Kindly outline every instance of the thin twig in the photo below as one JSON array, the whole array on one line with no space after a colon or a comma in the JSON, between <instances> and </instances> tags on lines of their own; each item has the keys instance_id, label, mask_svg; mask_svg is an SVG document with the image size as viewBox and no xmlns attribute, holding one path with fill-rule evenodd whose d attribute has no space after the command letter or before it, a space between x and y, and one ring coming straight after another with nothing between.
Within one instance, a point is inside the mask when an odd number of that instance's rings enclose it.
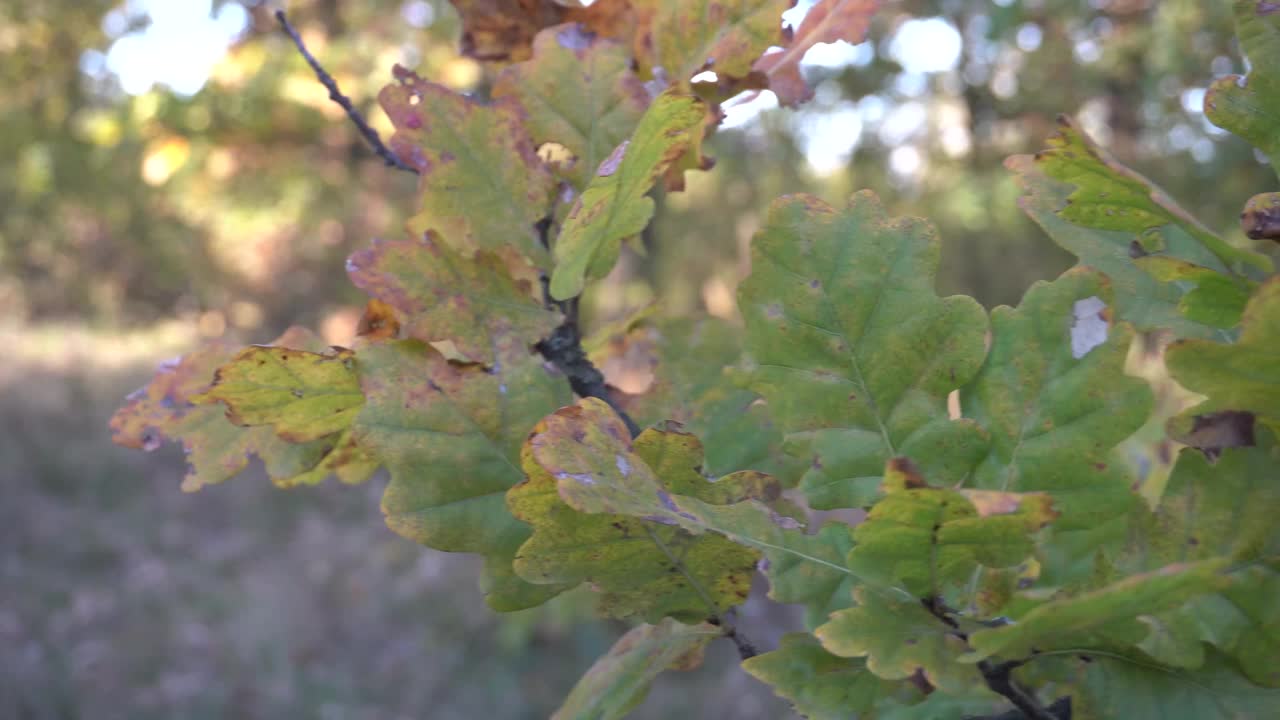
<instances>
[{"instance_id":1,"label":"thin twig","mask_svg":"<svg viewBox=\"0 0 1280 720\"><path fill-rule=\"evenodd\" d=\"M979 661L976 665L989 689L1009 700L1020 713L1020 717L1029 720L1069 720L1071 712L1070 702L1056 701L1051 708L1045 708L1034 694L1016 682L1012 674L1013 670L1024 664L1027 660L1015 660L994 665L987 660ZM944 604L936 597L922 599L922 605L934 616L951 628L953 634L968 644L968 635L959 629L959 624L950 615Z\"/></svg>"},{"instance_id":2,"label":"thin twig","mask_svg":"<svg viewBox=\"0 0 1280 720\"><path fill-rule=\"evenodd\" d=\"M417 169L403 162L391 149L386 146L375 129L373 129L348 97L342 93L335 80L309 51L301 37L288 20L284 10L276 10L275 16L282 29L291 39L298 51L312 69L320 83L329 91L329 98L342 108L376 155L383 159L387 166L415 174L420 174Z\"/></svg>"}]
</instances>

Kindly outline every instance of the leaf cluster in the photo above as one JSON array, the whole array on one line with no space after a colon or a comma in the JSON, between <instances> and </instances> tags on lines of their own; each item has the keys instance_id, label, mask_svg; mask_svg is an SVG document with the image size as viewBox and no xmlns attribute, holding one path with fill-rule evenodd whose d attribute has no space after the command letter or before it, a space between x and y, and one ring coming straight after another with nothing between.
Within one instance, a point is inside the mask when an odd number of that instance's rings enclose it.
<instances>
[{"instance_id":1,"label":"leaf cluster","mask_svg":"<svg viewBox=\"0 0 1280 720\"><path fill-rule=\"evenodd\" d=\"M751 272L738 289L741 330L722 320L645 315L581 338L576 301L652 218L654 186L679 189L685 171L710 169L700 144L716 123L718 103L741 91L769 87L790 104L808 97L795 63L812 44L864 36L877 2L822 0L793 35L781 32L781 1L543 3L458 1L466 50L501 67L490 99L464 97L400 68L380 99L396 130L389 147L420 176L417 210L403 239L377 241L348 260L350 279L372 297L354 347L325 349L300 332L238 352L212 345L165 369L111 421L118 443L151 449L163 435L182 441L191 459L188 489L230 478L256 455L279 484L313 483L331 472L354 483L382 465L391 477L382 504L390 528L433 549L482 555L486 601L497 611L531 607L584 582L598 594L601 614L639 622L583 679L556 717L621 718L663 669L694 666L705 643L722 636L736 641L745 668L809 717L1262 717L1280 702L1280 534L1271 518L1280 510L1280 282L1267 255L1206 228L1150 181L1120 164L1066 118L1044 152L1007 161L1023 188L1022 208L1081 263L1053 281L1033 284L1017 306L986 310L971 298L937 296L940 236L926 220L889 217L873 193L857 193L841 208L802 194L777 199L751 245ZM1280 16L1273 3L1236 0L1239 33L1255 69L1245 80L1217 84L1206 100L1214 122L1273 154L1280 136L1279 90ZM807 627L760 655L733 620L757 570L769 581L771 599L804 607ZM633 397L573 375L620 356L643 358L656 377L648 392ZM1158 485L1129 441L1142 427L1168 420L1161 439L1179 445L1168 476ZM1202 398L1169 419L1156 412L1151 383L1177 383ZM1273 238L1274 194L1249 201L1243 228L1254 239ZM1156 380L1130 374L1134 346L1167 344ZM814 521L816 510L865 512L858 524ZM693 81L710 68L716 82Z\"/></svg>"}]
</instances>

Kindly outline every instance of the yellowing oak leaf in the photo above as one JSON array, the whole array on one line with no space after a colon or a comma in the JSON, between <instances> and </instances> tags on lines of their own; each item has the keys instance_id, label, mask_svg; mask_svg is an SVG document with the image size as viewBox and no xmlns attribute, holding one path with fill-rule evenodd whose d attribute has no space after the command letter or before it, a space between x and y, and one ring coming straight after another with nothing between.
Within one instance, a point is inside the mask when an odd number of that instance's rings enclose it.
<instances>
[{"instance_id":1,"label":"yellowing oak leaf","mask_svg":"<svg viewBox=\"0 0 1280 720\"><path fill-rule=\"evenodd\" d=\"M610 37L617 37L628 30L629 4L626 0L604 0L586 6L566 0L450 0L462 22L461 50L463 55L483 61L497 62L520 61L528 58L533 38L542 29L565 22L580 22L592 31Z\"/></svg>"},{"instance_id":2,"label":"yellowing oak leaf","mask_svg":"<svg viewBox=\"0 0 1280 720\"><path fill-rule=\"evenodd\" d=\"M537 276L513 277L511 268L522 269L519 258L505 263L498 254L483 251L468 259L430 235L418 240L375 241L370 248L355 252L347 261L347 272L356 286L398 312L398 324L404 335L427 342L450 341L467 361L488 364L494 361L494 338L513 334L526 340L529 347L550 333L560 320L559 313L547 310L535 296Z\"/></svg>"},{"instance_id":3,"label":"yellowing oak leaf","mask_svg":"<svg viewBox=\"0 0 1280 720\"><path fill-rule=\"evenodd\" d=\"M812 98L813 91L804 80L800 72L800 63L807 51L817 44L845 41L856 45L864 40L874 14L879 8L880 0L821 0L810 8L788 44L779 51L767 54L754 61L753 70L767 75L769 87L783 105L794 106Z\"/></svg>"},{"instance_id":4,"label":"yellowing oak leaf","mask_svg":"<svg viewBox=\"0 0 1280 720\"><path fill-rule=\"evenodd\" d=\"M643 230L654 213L654 201L646 196L656 180L701 136L706 118L705 104L697 98L667 91L656 99L642 118L631 139L620 144L600 165L595 176L574 205L564 223L554 248L557 263L551 281L550 290L553 297L562 300L580 295L587 280L605 277L617 261L622 240Z\"/></svg>"},{"instance_id":5,"label":"yellowing oak leaf","mask_svg":"<svg viewBox=\"0 0 1280 720\"><path fill-rule=\"evenodd\" d=\"M423 79L398 66L394 69L397 82L382 89L378 100L396 128L390 144L397 156L420 172L419 213L408 222L415 237L433 230L450 246L468 256L476 252L512 246L538 266L545 267L547 258L534 226L549 213L555 183L549 171L536 154L525 126L525 113L513 99L502 99L488 105Z\"/></svg>"},{"instance_id":6,"label":"yellowing oak leaf","mask_svg":"<svg viewBox=\"0 0 1280 720\"><path fill-rule=\"evenodd\" d=\"M221 402L225 404L227 418L236 425L272 425L280 437L292 442L308 442L347 429L365 401L354 368L354 353L346 349L337 349L330 353L316 353L282 347L254 346L243 350L216 371L212 388L191 399L198 404Z\"/></svg>"},{"instance_id":7,"label":"yellowing oak leaf","mask_svg":"<svg viewBox=\"0 0 1280 720\"><path fill-rule=\"evenodd\" d=\"M573 156L572 166L562 173L580 191L591 179L602 160L616 147L631 135L651 98L631 68L631 58L627 47L619 42L595 37L574 23L544 29L534 40L533 59L507 67L494 83L493 97L498 98L510 96L518 100L527 113L526 125L535 145L553 142L564 146Z\"/></svg>"},{"instance_id":8,"label":"yellowing oak leaf","mask_svg":"<svg viewBox=\"0 0 1280 720\"><path fill-rule=\"evenodd\" d=\"M731 78L741 78L747 76L756 60L770 47L784 45L780 15L792 5L791 0L637 0L634 4L639 19L637 55L647 63L653 75L664 76L679 87L686 86L694 75L704 70L710 70Z\"/></svg>"},{"instance_id":9,"label":"yellowing oak leaf","mask_svg":"<svg viewBox=\"0 0 1280 720\"><path fill-rule=\"evenodd\" d=\"M1077 226L1128 233L1135 253L1165 255L1223 273L1231 273L1248 266L1266 271L1271 270L1272 262L1261 254L1231 245L1189 214L1161 189L1142 175L1122 165L1104 149L1091 140L1069 117L1059 117L1059 131L1047 140L1048 147L1034 156L1034 166L1053 179L1076 187L1056 214ZM1092 262L1082 254L1082 261Z\"/></svg>"},{"instance_id":10,"label":"yellowing oak leaf","mask_svg":"<svg viewBox=\"0 0 1280 720\"><path fill-rule=\"evenodd\" d=\"M1017 564L1033 553L1032 535L1057 517L1050 498L1043 494L1006 495L997 502L988 494L981 509L957 490L927 486L906 458L893 458L885 471L885 495L871 508L866 519L853 530L855 543L848 557L848 566L862 577L888 585L899 585L918 598L938 597L969 582L979 567L1003 568Z\"/></svg>"},{"instance_id":11,"label":"yellowing oak leaf","mask_svg":"<svg viewBox=\"0 0 1280 720\"><path fill-rule=\"evenodd\" d=\"M241 375L243 370L256 366L260 355L286 351L292 357L305 357L313 353L299 353L298 347L317 350L325 346L316 336L295 327L272 344L279 347L250 348L238 356L234 348L222 342L211 343L161 367L149 385L130 396L130 401L112 417L113 439L117 444L146 450L156 450L166 438L181 442L187 454L189 468L182 489L194 491L240 474L256 456L264 463L268 475L276 485L313 484L333 473L350 484L367 479L378 465L368 448L356 442L349 432L351 406L363 400L342 392L322 400L321 405L339 397L338 403L329 405L343 421L336 423L326 420L316 425L308 415L288 416L295 407L291 401L304 400L307 391L316 387L303 382L288 383L283 395L249 382L250 396L260 401L265 396L284 402L250 403L243 408L247 414L236 417L241 422L263 422L246 428L229 420L226 407L209 394L216 372L231 376ZM270 423L283 420L288 434L298 442L282 437ZM296 389L304 393L303 399L291 393Z\"/></svg>"},{"instance_id":12,"label":"yellowing oak leaf","mask_svg":"<svg viewBox=\"0 0 1280 720\"><path fill-rule=\"evenodd\" d=\"M518 575L535 582L587 582L600 594L599 611L612 617L641 617L652 623L669 616L686 622L717 615L746 600L759 553L715 534L691 532L656 518L611 512L608 504L577 504L577 485L644 483L657 492L687 495L715 505L727 505L753 498L774 501L782 491L770 477L754 472L736 473L713 482L701 475L702 447L697 438L669 425L646 430L633 441L613 411L599 401L587 400L546 417L533 431L523 453L527 480L508 492L508 505L515 516L534 526L533 536L520 548L515 565Z\"/></svg>"}]
</instances>

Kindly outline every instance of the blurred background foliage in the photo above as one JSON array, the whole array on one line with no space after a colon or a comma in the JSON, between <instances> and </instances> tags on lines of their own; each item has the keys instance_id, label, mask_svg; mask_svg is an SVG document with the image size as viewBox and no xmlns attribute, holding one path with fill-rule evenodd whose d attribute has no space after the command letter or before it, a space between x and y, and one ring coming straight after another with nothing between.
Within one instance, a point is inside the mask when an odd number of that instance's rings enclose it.
<instances>
[{"instance_id":1,"label":"blurred background foliage","mask_svg":"<svg viewBox=\"0 0 1280 720\"><path fill-rule=\"evenodd\" d=\"M471 562L419 549L384 530L377 507L379 480L360 490L332 487L284 493L248 478L190 497L178 492L182 461L174 450L139 458L109 445L104 420L126 392L142 382L157 361L210 336L264 342L292 323L310 325L336 344L350 339L361 299L345 279L343 258L372 237L396 235L410 211L415 179L374 159L274 23L269 4L226 0L37 0L0 4L0 335L8 352L0 380L0 717L279 717L543 717L621 628L586 621L587 599L575 595L536 612L496 618L479 606ZM837 203L854 190L872 187L896 214L927 215L944 236L943 291L971 293L987 304L1014 303L1030 282L1058 274L1072 262L1016 210L1017 190L1002 160L1041 147L1059 112L1071 113L1121 160L1152 178L1210 226L1241 239L1234 220L1245 198L1267 184L1267 172L1248 146L1209 126L1201 111L1202 90L1216 77L1243 70L1225 0L901 0L887 3L865 44L816 47L805 62L817 99L796 112L778 109L768 93L733 103L712 147L716 170L690 176L687 193L665 195L641 254L631 252L589 299L596 320L608 320L658 299L672 313L699 308L732 317L734 289L745 273L746 246L773 197L803 190ZM457 18L445 0L296 0L287 7L309 46L378 128L389 130L373 99L397 62L460 91L486 94L492 71L456 54ZM715 652L710 669L663 679L641 716L780 717L786 710ZM766 607L747 610L780 632L787 616Z\"/></svg>"}]
</instances>

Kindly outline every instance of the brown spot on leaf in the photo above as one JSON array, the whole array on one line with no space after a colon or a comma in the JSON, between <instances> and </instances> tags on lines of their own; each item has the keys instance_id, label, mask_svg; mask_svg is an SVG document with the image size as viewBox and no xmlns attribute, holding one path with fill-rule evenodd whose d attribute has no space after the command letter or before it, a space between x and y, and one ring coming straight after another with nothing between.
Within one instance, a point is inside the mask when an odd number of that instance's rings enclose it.
<instances>
[{"instance_id":1,"label":"brown spot on leaf","mask_svg":"<svg viewBox=\"0 0 1280 720\"><path fill-rule=\"evenodd\" d=\"M928 484L916 465L908 457L896 457L889 460L888 467L889 471L901 475L905 486L908 489L927 488Z\"/></svg>"},{"instance_id":2,"label":"brown spot on leaf","mask_svg":"<svg viewBox=\"0 0 1280 720\"><path fill-rule=\"evenodd\" d=\"M1254 429L1256 417L1252 412L1231 410L1194 416L1190 431L1177 439L1186 444L1199 449L1211 460L1219 457L1223 449L1238 447L1253 447L1256 443Z\"/></svg>"}]
</instances>

